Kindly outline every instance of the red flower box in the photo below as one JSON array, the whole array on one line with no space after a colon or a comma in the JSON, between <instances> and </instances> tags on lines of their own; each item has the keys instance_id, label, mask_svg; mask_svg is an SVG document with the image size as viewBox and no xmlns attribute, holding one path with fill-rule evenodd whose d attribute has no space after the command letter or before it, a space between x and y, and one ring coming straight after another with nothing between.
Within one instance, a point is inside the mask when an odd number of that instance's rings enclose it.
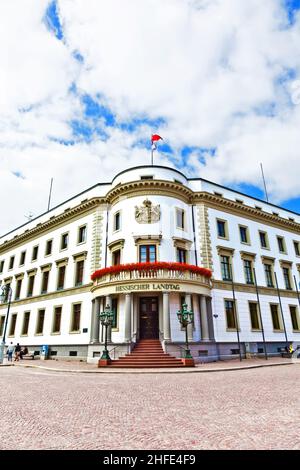
<instances>
[{"instance_id":1,"label":"red flower box","mask_svg":"<svg viewBox=\"0 0 300 470\"><path fill-rule=\"evenodd\" d=\"M103 276L107 274L117 274L124 271L155 271L160 269L164 269L180 271L189 271L193 273L199 274L209 278L211 277L212 273L210 269L184 263L172 262L147 262L143 263L132 263L107 267L96 271L91 275L91 279L94 280Z\"/></svg>"}]
</instances>

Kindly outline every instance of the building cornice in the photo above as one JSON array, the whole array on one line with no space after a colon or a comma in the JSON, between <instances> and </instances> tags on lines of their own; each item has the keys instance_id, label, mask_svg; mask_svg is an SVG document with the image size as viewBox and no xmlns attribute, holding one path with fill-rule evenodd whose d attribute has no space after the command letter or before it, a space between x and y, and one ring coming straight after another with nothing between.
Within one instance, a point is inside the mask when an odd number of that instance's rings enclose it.
<instances>
[{"instance_id":1,"label":"building cornice","mask_svg":"<svg viewBox=\"0 0 300 470\"><path fill-rule=\"evenodd\" d=\"M234 289L236 292L240 292L256 294L256 289L254 285L250 285L239 283L234 283ZM221 290L232 291L232 285L231 281L226 281L212 280L212 288ZM263 286L258 286L258 293L261 295L269 295L278 298L278 293L276 288L271 288ZM279 291L281 297L286 297L290 298L297 299L297 291L281 289Z\"/></svg>"},{"instance_id":2,"label":"building cornice","mask_svg":"<svg viewBox=\"0 0 300 470\"><path fill-rule=\"evenodd\" d=\"M56 299L67 296L84 293L90 292L91 288L93 284L89 283L82 286L69 288L63 290L55 291L30 297L26 297L19 300L15 300L11 302L12 308L22 305L26 305L37 302L47 300ZM7 308L6 304L0 304L0 310Z\"/></svg>"},{"instance_id":3,"label":"building cornice","mask_svg":"<svg viewBox=\"0 0 300 470\"><path fill-rule=\"evenodd\" d=\"M12 239L4 241L0 246L0 253L3 253L13 247L14 248L27 242L56 227L62 225L71 220L79 215L81 215L102 204L106 204L106 198L92 198L78 205L73 208L67 209L62 213L56 216L52 216L49 220L42 223L38 223L36 226L31 229L28 229L23 233L19 235L15 235Z\"/></svg>"},{"instance_id":4,"label":"building cornice","mask_svg":"<svg viewBox=\"0 0 300 470\"><path fill-rule=\"evenodd\" d=\"M183 200L183 202L190 203L193 197L193 191L184 185L175 182L162 180L137 180L139 181L130 182L118 185L108 192L106 201L113 205L117 203L123 196L130 197L156 195L172 197Z\"/></svg>"},{"instance_id":5,"label":"building cornice","mask_svg":"<svg viewBox=\"0 0 300 470\"><path fill-rule=\"evenodd\" d=\"M288 220L261 210L248 206L244 203L242 204L232 200L206 192L194 192L192 199L192 203L197 204L205 202L209 207L243 217L249 218L257 222L261 222L278 228L300 234L300 224L294 221Z\"/></svg>"}]
</instances>

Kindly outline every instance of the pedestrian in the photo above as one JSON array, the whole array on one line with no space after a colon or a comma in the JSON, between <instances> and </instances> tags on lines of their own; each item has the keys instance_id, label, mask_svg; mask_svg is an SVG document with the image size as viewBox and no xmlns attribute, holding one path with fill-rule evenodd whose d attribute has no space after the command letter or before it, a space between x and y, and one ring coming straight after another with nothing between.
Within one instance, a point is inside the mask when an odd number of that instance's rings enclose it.
<instances>
[{"instance_id":1,"label":"pedestrian","mask_svg":"<svg viewBox=\"0 0 300 470\"><path fill-rule=\"evenodd\" d=\"M14 350L14 346L12 342L8 345L7 351L8 361L11 361L12 363L12 358Z\"/></svg>"},{"instance_id":2,"label":"pedestrian","mask_svg":"<svg viewBox=\"0 0 300 470\"><path fill-rule=\"evenodd\" d=\"M13 360L18 361L19 361L20 357L21 347L19 344L18 342L15 348L15 359Z\"/></svg>"},{"instance_id":3,"label":"pedestrian","mask_svg":"<svg viewBox=\"0 0 300 470\"><path fill-rule=\"evenodd\" d=\"M28 354L28 349L25 345L20 352L20 359L23 359L23 356L27 354Z\"/></svg>"}]
</instances>

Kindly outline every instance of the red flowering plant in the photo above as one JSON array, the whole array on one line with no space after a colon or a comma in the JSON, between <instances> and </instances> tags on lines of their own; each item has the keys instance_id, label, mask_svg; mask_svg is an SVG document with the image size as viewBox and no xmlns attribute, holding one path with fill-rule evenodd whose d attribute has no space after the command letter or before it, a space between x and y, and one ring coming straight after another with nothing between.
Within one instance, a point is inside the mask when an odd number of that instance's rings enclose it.
<instances>
[{"instance_id":1,"label":"red flowering plant","mask_svg":"<svg viewBox=\"0 0 300 470\"><path fill-rule=\"evenodd\" d=\"M103 276L107 274L117 274L121 272L128 271L156 271L160 269L165 269L179 271L189 271L196 274L202 275L209 278L211 277L212 273L210 269L205 268L185 263L173 262L145 262L143 263L136 263L122 264L108 267L97 270L91 275L91 279L94 280Z\"/></svg>"}]
</instances>

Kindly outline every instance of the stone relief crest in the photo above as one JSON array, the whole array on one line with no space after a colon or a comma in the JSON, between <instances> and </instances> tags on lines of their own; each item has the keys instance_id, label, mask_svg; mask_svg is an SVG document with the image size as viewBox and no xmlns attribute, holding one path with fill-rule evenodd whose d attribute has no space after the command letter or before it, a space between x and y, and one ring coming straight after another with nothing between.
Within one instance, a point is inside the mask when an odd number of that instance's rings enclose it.
<instances>
[{"instance_id":1,"label":"stone relief crest","mask_svg":"<svg viewBox=\"0 0 300 470\"><path fill-rule=\"evenodd\" d=\"M160 219L160 205L152 205L152 202L147 199L144 201L142 206L135 206L135 219L138 223L142 223L146 224L158 222Z\"/></svg>"}]
</instances>

